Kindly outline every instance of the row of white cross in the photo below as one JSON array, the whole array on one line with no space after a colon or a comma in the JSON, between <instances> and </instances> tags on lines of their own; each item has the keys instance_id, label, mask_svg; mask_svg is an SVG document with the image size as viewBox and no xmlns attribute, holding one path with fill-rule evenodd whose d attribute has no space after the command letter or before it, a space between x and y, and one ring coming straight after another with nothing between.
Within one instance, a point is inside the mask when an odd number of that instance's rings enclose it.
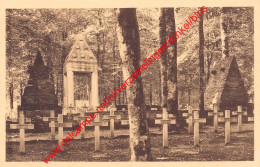
<instances>
[{"instance_id":1,"label":"row of white cross","mask_svg":"<svg viewBox=\"0 0 260 167\"><path fill-rule=\"evenodd\" d=\"M216 106L214 106L213 112L209 112L209 116L214 116L214 131L216 132L218 128L218 122L225 122L225 143L230 143L230 122L238 122L238 131L242 131L242 115L247 115L247 111L242 111L242 106L238 106L238 111L233 111L232 114L239 116L230 118L230 110L225 110L225 117L218 117L224 115L223 113L219 112ZM95 150L100 150L100 126L108 126L108 119L110 123L110 137L113 138L114 136L114 126L115 120L121 120L122 125L129 125L129 120L122 120L120 115L114 115L115 108L110 110L110 115L104 115L102 120L107 120L104 122L100 121L100 115L97 115L91 125L85 125L88 126L94 126L95 146ZM72 127L72 123L63 123L63 114L58 114L58 117L55 117L54 110L50 110L50 117L43 117L43 120L50 122L49 126L51 129L51 138L54 142L55 138L55 127L58 127L58 144L62 143L63 135L63 127ZM194 146L199 146L199 123L206 123L206 118L199 118L199 111L194 110L193 113L191 108L189 108L187 113L183 113L183 117L187 117L188 129L188 133L192 133L192 129L194 126ZM174 114L167 114L167 108L163 108L163 114L157 114L156 117L155 124L159 124L163 125L163 147L168 147L168 124L176 124L176 120ZM24 118L24 112L20 110L19 115L20 115L19 120L19 124L11 124L9 129L20 129L20 153L25 153L25 129L34 129L34 124L24 124L32 121L28 118ZM90 112L85 108L79 110L80 112L80 116L74 116L74 120L77 120L79 123L86 119L85 113L89 114L94 112ZM85 129L81 133L81 139L85 138ZM253 121L253 117L248 117L248 121ZM17 120L13 120L13 122L17 122Z\"/></svg>"}]
</instances>

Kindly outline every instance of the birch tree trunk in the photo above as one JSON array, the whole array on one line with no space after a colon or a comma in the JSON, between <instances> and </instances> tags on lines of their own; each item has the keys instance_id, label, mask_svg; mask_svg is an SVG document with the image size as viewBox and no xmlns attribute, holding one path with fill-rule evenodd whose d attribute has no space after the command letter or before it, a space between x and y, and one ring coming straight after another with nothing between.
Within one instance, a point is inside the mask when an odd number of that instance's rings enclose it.
<instances>
[{"instance_id":1,"label":"birch tree trunk","mask_svg":"<svg viewBox=\"0 0 260 167\"><path fill-rule=\"evenodd\" d=\"M130 141L131 157L131 161L147 161L152 160L151 151L150 138L147 119L146 116L146 110L143 91L142 79L140 75L126 90L127 99L128 105L128 109L130 132ZM119 44L120 56L122 60L122 68L124 80L127 80L131 75L140 66L139 62L140 58L140 44L139 31L136 14L136 9L130 8L122 8L118 10L118 22L117 33Z\"/></svg>"},{"instance_id":2,"label":"birch tree trunk","mask_svg":"<svg viewBox=\"0 0 260 167\"><path fill-rule=\"evenodd\" d=\"M221 38L222 54L222 58L228 57L229 56L229 52L228 39L229 41L228 34L228 27L227 23L224 22L225 16L225 15L227 8L223 7L222 9L221 7L220 25Z\"/></svg>"},{"instance_id":3,"label":"birch tree trunk","mask_svg":"<svg viewBox=\"0 0 260 167\"><path fill-rule=\"evenodd\" d=\"M206 116L204 112L204 77L205 73L204 68L204 36L203 25L203 21L204 15L201 15L199 21L199 62L200 74L199 72L200 79L199 86L200 84L199 97L199 107L200 111L199 113L200 117L202 117Z\"/></svg>"}]
</instances>

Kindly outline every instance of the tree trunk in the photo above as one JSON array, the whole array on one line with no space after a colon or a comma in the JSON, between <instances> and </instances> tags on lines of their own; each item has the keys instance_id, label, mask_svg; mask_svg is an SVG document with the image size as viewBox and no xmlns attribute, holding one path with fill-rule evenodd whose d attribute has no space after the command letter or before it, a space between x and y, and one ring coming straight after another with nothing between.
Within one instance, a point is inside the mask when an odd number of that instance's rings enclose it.
<instances>
[{"instance_id":1,"label":"tree trunk","mask_svg":"<svg viewBox=\"0 0 260 167\"><path fill-rule=\"evenodd\" d=\"M12 83L11 83L9 88L10 98L10 108L13 109L13 91L14 89L13 84L13 80ZM22 97L22 96L21 95L21 97Z\"/></svg>"},{"instance_id":2,"label":"tree trunk","mask_svg":"<svg viewBox=\"0 0 260 167\"><path fill-rule=\"evenodd\" d=\"M144 99L142 79L140 75L126 90L127 99L128 105L128 109L130 132L130 138L131 160L134 161L147 161L152 160L150 140L150 137L146 115L146 108ZM139 31L136 15L136 9L130 8L119 8L118 22L117 33L119 44L120 55L122 62L122 67L124 80L127 80L129 76L131 76L140 65L139 63L140 57L140 44Z\"/></svg>"},{"instance_id":3,"label":"tree trunk","mask_svg":"<svg viewBox=\"0 0 260 167\"><path fill-rule=\"evenodd\" d=\"M215 47L215 43L212 44L212 49L210 49L210 32L208 32L208 38L207 51L206 58L207 66L207 70L206 81L205 85L208 84L210 76L210 70L213 57ZM207 22L209 18L209 13L206 13L207 18ZM215 34L213 33L212 33L213 35Z\"/></svg>"},{"instance_id":4,"label":"tree trunk","mask_svg":"<svg viewBox=\"0 0 260 167\"><path fill-rule=\"evenodd\" d=\"M100 46L101 41L100 38L100 34L98 34L100 33L96 34L97 46L97 52L96 54L97 58L99 68L100 66L101 60L100 56L101 58L100 53L101 53ZM102 86L103 82L102 84L102 78L101 74L102 76L102 68L100 72L100 70L98 70L98 76L101 76L101 77L99 77L99 81L98 81L100 84L98 94L99 92L99 101L102 101L103 97Z\"/></svg>"},{"instance_id":5,"label":"tree trunk","mask_svg":"<svg viewBox=\"0 0 260 167\"><path fill-rule=\"evenodd\" d=\"M204 68L204 37L203 24L203 20L204 16L202 14L199 20L199 59L200 79L199 86L200 84L199 97L199 101L200 117L205 117L206 115L204 113L204 77L205 73Z\"/></svg>"},{"instance_id":6,"label":"tree trunk","mask_svg":"<svg viewBox=\"0 0 260 167\"><path fill-rule=\"evenodd\" d=\"M178 111L178 98L177 79L177 39L173 42L173 46L168 48L168 56L167 54L168 60L167 79L168 92L167 93L167 107L168 113L174 114L176 117L177 127L181 126L180 125L180 120L181 116ZM167 12L166 29L168 36L171 36L171 33L177 32L176 31L175 23L174 8L167 8L166 11Z\"/></svg>"},{"instance_id":7,"label":"tree trunk","mask_svg":"<svg viewBox=\"0 0 260 167\"><path fill-rule=\"evenodd\" d=\"M116 37L113 37L113 45L112 49L113 55L113 86L115 89L116 85L116 68L115 70L116 66ZM115 22L114 29L114 34L116 34L117 30L117 22ZM115 19L117 14L116 12L116 9L113 10L114 13L113 14L115 15ZM115 107L117 104L117 99L115 99L114 104L115 102Z\"/></svg>"},{"instance_id":8,"label":"tree trunk","mask_svg":"<svg viewBox=\"0 0 260 167\"><path fill-rule=\"evenodd\" d=\"M101 83L99 89L99 94L100 100L101 102L104 97L104 93L105 94L103 90L104 90L103 87L104 89L103 76L104 78L103 73L104 53L105 49L104 36L104 32L102 31L103 32L98 32L97 37L97 45L98 51L97 49L98 64L99 64L101 68L102 69L98 72L100 77L99 78L99 83ZM102 17L102 9L99 9L98 12L98 21L99 25L97 26L101 27L103 26ZM101 46L103 46L103 50L101 50Z\"/></svg>"},{"instance_id":9,"label":"tree trunk","mask_svg":"<svg viewBox=\"0 0 260 167\"><path fill-rule=\"evenodd\" d=\"M161 94L162 98L161 105L162 108L167 108L167 96L168 92L167 87L167 59L166 54L167 56L167 50L165 50L161 55L160 65L161 79ZM160 10L159 27L160 45L160 46L164 44L165 43L166 35L166 22L167 12L166 8L161 8Z\"/></svg>"},{"instance_id":10,"label":"tree trunk","mask_svg":"<svg viewBox=\"0 0 260 167\"><path fill-rule=\"evenodd\" d=\"M220 23L221 39L222 53L222 58L228 57L229 56L229 52L228 39L229 41L228 34L228 24L224 22L224 18L225 18L224 16L226 12L227 8L223 7L221 10Z\"/></svg>"},{"instance_id":11,"label":"tree trunk","mask_svg":"<svg viewBox=\"0 0 260 167\"><path fill-rule=\"evenodd\" d=\"M62 65L61 72L62 79L61 80L61 86L62 84L63 85L64 80L63 79L63 66L65 62L66 56L67 58L66 48L64 44L62 46L62 50L61 65ZM62 34L62 40L65 44L66 39L68 35L67 31L65 30L63 30L61 36ZM61 94L62 104L64 104L64 98L63 100L64 95L63 92L64 94L63 86L62 86L61 87Z\"/></svg>"}]
</instances>

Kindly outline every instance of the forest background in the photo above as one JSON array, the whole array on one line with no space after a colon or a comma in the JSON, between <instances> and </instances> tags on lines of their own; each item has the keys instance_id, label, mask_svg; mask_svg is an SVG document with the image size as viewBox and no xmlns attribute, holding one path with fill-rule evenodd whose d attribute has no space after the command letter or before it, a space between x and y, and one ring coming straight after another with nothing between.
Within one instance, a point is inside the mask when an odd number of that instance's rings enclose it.
<instances>
[{"instance_id":1,"label":"forest background","mask_svg":"<svg viewBox=\"0 0 260 167\"><path fill-rule=\"evenodd\" d=\"M51 78L53 82L59 105L62 105L63 97L63 84L62 71L63 65L77 34L84 31L87 41L98 61L99 69L99 85L100 101L105 96L110 94L111 89L117 87L123 81L116 30L116 9L98 9L7 9L6 12L6 76L6 96L8 109L11 108L10 100L12 95L15 105L20 105L21 95L27 83L29 76L27 70L29 65L33 64L38 49L40 50L47 65L51 67ZM217 7L213 8L209 8L204 17L204 26L205 48L204 46L205 86L210 76L210 71L216 62L220 60L222 56L221 48L220 27L221 16L228 27L229 35L229 52L230 56L236 56L243 80L251 100L253 100L254 94L254 78L253 74L254 68L254 41L253 37L254 33L254 10L250 7L244 7L228 8L227 12L221 15L221 9ZM199 99L199 58L199 23L197 22L178 39L177 47L178 79L178 88L179 108L184 109L189 103L189 93L191 106L197 108ZM151 55L160 46L159 31L159 9L155 8L137 8L137 15L140 37L141 60ZM142 79L144 87L144 92L146 104L150 104L151 95L153 104L160 105L160 63L155 63L146 71L142 73ZM186 8L175 8L175 17L176 27L181 26L186 18L192 15L197 8ZM125 96L117 99L117 104L126 104ZM80 82L75 89L80 91ZM195 73L192 78L187 74ZM77 94L85 94L83 92Z\"/></svg>"}]
</instances>

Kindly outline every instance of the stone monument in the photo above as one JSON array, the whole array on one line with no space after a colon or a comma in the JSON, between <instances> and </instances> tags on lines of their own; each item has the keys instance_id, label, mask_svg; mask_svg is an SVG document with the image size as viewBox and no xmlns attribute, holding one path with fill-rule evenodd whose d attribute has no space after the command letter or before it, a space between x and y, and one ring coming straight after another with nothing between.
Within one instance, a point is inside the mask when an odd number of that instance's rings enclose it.
<instances>
[{"instance_id":1,"label":"stone monument","mask_svg":"<svg viewBox=\"0 0 260 167\"><path fill-rule=\"evenodd\" d=\"M81 107L86 106L90 109L94 108L99 104L98 99L99 101L98 92L98 66L96 58L92 52L89 46L84 38L83 33L76 36L75 42L72 47L70 52L66 58L63 68L63 77L64 81L63 83L64 91L63 96L64 94L64 108L71 107Z\"/></svg>"},{"instance_id":2,"label":"stone monument","mask_svg":"<svg viewBox=\"0 0 260 167\"><path fill-rule=\"evenodd\" d=\"M37 110L49 109L53 109L57 108L58 104L57 97L55 94L54 83L50 78L50 67L44 65L44 62L40 52L38 51L36 58L33 65L28 66L29 78L28 83L24 90L21 101L21 107L25 107L26 109L30 111Z\"/></svg>"}]
</instances>

